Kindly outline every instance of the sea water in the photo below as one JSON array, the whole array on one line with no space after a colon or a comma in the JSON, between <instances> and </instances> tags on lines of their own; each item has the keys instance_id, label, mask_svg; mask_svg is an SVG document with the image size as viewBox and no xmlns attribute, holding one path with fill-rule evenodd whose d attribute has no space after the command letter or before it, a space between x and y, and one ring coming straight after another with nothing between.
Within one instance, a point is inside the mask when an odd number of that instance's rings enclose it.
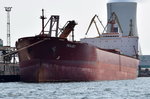
<instances>
[{"instance_id":1,"label":"sea water","mask_svg":"<svg viewBox=\"0 0 150 99\"><path fill-rule=\"evenodd\" d=\"M142 78L138 78L134 80L125 80L111 81L107 81L87 82L78 82L60 83L32 83L14 82L4 83L0 83L0 99L150 99L150 78L146 77Z\"/></svg>"}]
</instances>

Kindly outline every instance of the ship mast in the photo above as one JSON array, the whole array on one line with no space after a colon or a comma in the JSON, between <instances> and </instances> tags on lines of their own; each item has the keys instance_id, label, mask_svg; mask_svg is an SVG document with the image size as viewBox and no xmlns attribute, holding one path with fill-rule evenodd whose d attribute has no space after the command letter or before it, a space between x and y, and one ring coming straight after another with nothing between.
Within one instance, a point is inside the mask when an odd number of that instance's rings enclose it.
<instances>
[{"instance_id":1,"label":"ship mast","mask_svg":"<svg viewBox=\"0 0 150 99\"><path fill-rule=\"evenodd\" d=\"M42 9L42 16L40 17L42 20L42 33L40 34L44 34L44 27L45 29L44 23L44 19L46 19L46 17L44 15L44 9Z\"/></svg>"}]
</instances>

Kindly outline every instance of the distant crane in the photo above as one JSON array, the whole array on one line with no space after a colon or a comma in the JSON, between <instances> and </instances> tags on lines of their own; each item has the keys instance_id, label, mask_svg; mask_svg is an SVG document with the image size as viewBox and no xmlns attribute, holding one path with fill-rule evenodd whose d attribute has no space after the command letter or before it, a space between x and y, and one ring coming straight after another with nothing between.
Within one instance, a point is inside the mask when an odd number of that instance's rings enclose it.
<instances>
[{"instance_id":1,"label":"distant crane","mask_svg":"<svg viewBox=\"0 0 150 99\"><path fill-rule=\"evenodd\" d=\"M103 28L105 28L101 21L100 20L98 16L99 15L95 15L91 20L90 24L87 30L86 34L87 36L87 32L88 33L90 28L92 24L93 23L94 23L96 28L99 35L100 36L101 35L97 25L96 23L96 19L95 21L96 17L100 23L101 24Z\"/></svg>"},{"instance_id":2,"label":"distant crane","mask_svg":"<svg viewBox=\"0 0 150 99\"><path fill-rule=\"evenodd\" d=\"M11 41L10 38L11 40L10 33L10 12L12 7L5 7L5 11L7 12L7 46L11 46Z\"/></svg>"}]
</instances>

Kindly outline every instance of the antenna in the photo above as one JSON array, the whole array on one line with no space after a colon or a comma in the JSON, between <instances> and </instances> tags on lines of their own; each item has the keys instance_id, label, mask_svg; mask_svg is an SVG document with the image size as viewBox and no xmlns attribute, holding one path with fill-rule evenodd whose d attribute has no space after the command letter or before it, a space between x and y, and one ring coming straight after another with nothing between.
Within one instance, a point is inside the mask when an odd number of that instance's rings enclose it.
<instances>
[{"instance_id":1,"label":"antenna","mask_svg":"<svg viewBox=\"0 0 150 99\"><path fill-rule=\"evenodd\" d=\"M44 34L44 27L45 29L44 23L44 19L46 19L46 17L44 15L44 9L42 9L42 16L40 17L42 20L42 33L40 34Z\"/></svg>"},{"instance_id":2,"label":"antenna","mask_svg":"<svg viewBox=\"0 0 150 99\"><path fill-rule=\"evenodd\" d=\"M10 12L12 7L5 7L5 11L7 12L7 46L10 46L11 45L10 36Z\"/></svg>"},{"instance_id":3,"label":"antenna","mask_svg":"<svg viewBox=\"0 0 150 99\"><path fill-rule=\"evenodd\" d=\"M130 27L129 36L134 36L133 33L133 23L131 18L130 21L130 26L129 24Z\"/></svg>"}]
</instances>

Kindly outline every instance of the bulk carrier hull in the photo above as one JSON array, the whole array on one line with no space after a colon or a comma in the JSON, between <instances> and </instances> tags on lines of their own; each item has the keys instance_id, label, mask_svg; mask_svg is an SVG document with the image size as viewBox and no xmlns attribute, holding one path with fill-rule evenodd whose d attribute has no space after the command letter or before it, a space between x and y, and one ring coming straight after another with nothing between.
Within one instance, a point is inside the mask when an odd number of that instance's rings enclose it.
<instances>
[{"instance_id":1,"label":"bulk carrier hull","mask_svg":"<svg viewBox=\"0 0 150 99\"><path fill-rule=\"evenodd\" d=\"M137 76L137 71L139 60L131 57L106 51L91 45L85 43L75 42L71 42L66 39L59 38L53 37L36 36L34 37L30 37L20 38L16 44L18 51L20 66L20 71L21 81L28 82L43 82L64 81L90 81L111 80L116 80L135 79Z\"/></svg>"}]
</instances>

